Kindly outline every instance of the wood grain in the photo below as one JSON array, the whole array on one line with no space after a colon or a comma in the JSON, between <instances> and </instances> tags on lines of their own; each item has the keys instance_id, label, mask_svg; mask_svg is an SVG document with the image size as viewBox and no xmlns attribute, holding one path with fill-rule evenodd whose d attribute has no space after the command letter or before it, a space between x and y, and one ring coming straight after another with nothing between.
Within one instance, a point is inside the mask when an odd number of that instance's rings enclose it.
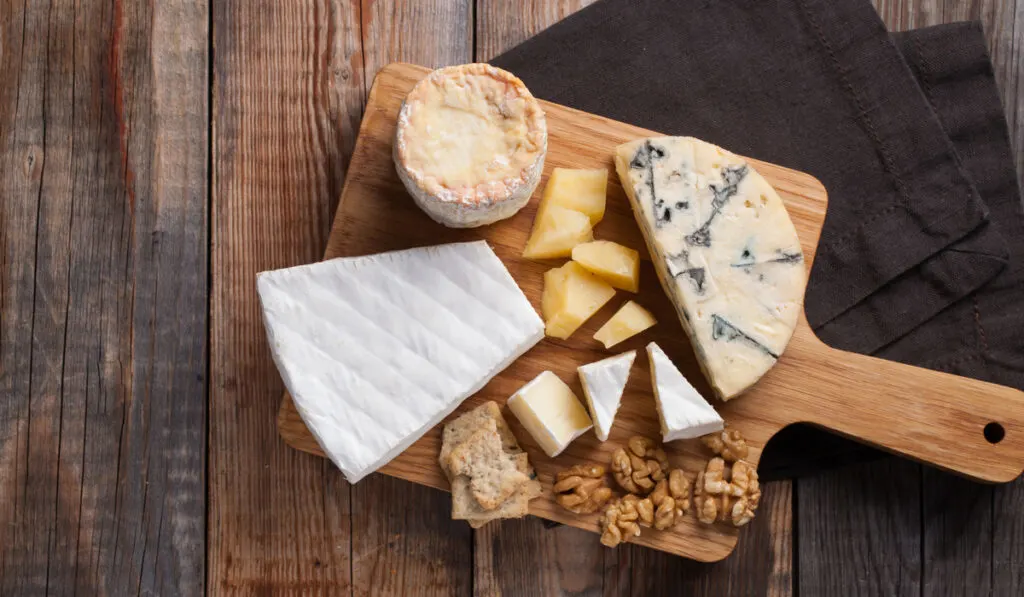
<instances>
[{"instance_id":1,"label":"wood grain","mask_svg":"<svg viewBox=\"0 0 1024 597\"><path fill-rule=\"evenodd\" d=\"M364 57L366 81L371 81L382 68L392 62L413 62L434 68L468 62L473 59L473 5L471 0L362 0Z\"/></svg>"},{"instance_id":2,"label":"wood grain","mask_svg":"<svg viewBox=\"0 0 1024 597\"><path fill-rule=\"evenodd\" d=\"M1024 392L835 350L821 344L802 320L784 357L745 398L722 405L718 410L758 448L780 428L794 422L811 421L907 455L983 479L1014 478L1024 464L1024 439L1012 430L1023 429ZM519 254L530 228L533 205L513 219L483 229L456 231L433 224L409 202L395 176L390 157L395 115L403 97L427 69L391 64L375 79L349 179L326 251L326 256L358 255L407 247L486 237L529 297L538 302L543 264L523 260ZM547 103L550 148L546 167L609 167L612 149L619 143L651 132ZM569 342L543 342L466 403L466 407L486 399L503 400L544 367L573 380L576 364L599 358L587 326ZM811 262L826 207L821 185L805 175L763 163L752 162L783 196ZM695 380L698 369L675 324L672 308L649 271L640 296L662 324L644 341L657 340ZM735 544L736 532L711 531L694 524L681 533L640 539L643 543L699 559L721 559ZM435 429L381 471L435 487L446 487L435 462L438 435ZM657 435L646 365L641 365L637 389L629 390L617 420L620 433ZM643 244L616 180L610 183L609 213L602 225L602 236L639 248ZM278 418L285 440L305 450L320 451L287 400ZM596 529L594 521L568 516L549 501L536 500L532 513L584 528ZM606 461L612 445L580 441L566 452L574 459ZM998 420L1009 430L1006 439L994 446L985 441L980 430L990 421ZM693 470L705 459L699 447L682 445L675 449ZM542 459L536 464L542 479L549 475L557 465ZM886 420L902 420L898 429L876 424ZM387 213L386 225L378 219Z\"/></svg>"},{"instance_id":3,"label":"wood grain","mask_svg":"<svg viewBox=\"0 0 1024 597\"><path fill-rule=\"evenodd\" d=\"M992 595L1005 596L1012 596L1024 594L1024 517L1021 512L1024 508L1024 483L1018 481L1011 485L999 488L995 493L993 504L992 539Z\"/></svg>"},{"instance_id":4,"label":"wood grain","mask_svg":"<svg viewBox=\"0 0 1024 597\"><path fill-rule=\"evenodd\" d=\"M345 594L351 591L350 489L333 466L288 449L274 437L273 414L282 385L268 353L255 293L256 272L310 260L321 254L354 141L353 130L361 118L364 89L358 5L324 0L289 2L239 0L214 2L214 181L212 189L212 286L211 297L209 551L210 593L304 595L316 591Z\"/></svg>"},{"instance_id":5,"label":"wood grain","mask_svg":"<svg viewBox=\"0 0 1024 597\"><path fill-rule=\"evenodd\" d=\"M606 560L614 560L619 552L605 548L599 543L593 533L567 526L548 528L536 517L528 517L523 519L503 521L499 524L489 524L475 532L474 551L474 591L475 595L500 596L599 595L606 594Z\"/></svg>"},{"instance_id":6,"label":"wood grain","mask_svg":"<svg viewBox=\"0 0 1024 597\"><path fill-rule=\"evenodd\" d=\"M858 465L797 481L796 489L797 528L799 532L797 560L799 572L798 593L805 595L854 595L921 596L922 560L922 521L919 465L902 460L890 459L883 462Z\"/></svg>"},{"instance_id":7,"label":"wood grain","mask_svg":"<svg viewBox=\"0 0 1024 597\"><path fill-rule=\"evenodd\" d=\"M763 499L756 519L745 529L735 552L725 561L708 564L684 560L663 552L632 546L623 551L620 573L628 578L628 589L605 594L628 595L636 597L686 595L745 595L784 596L792 594L792 535L792 505L791 484L787 482L765 484Z\"/></svg>"},{"instance_id":8,"label":"wood grain","mask_svg":"<svg viewBox=\"0 0 1024 597\"><path fill-rule=\"evenodd\" d=\"M934 470L926 468L922 471L922 519L923 523L922 550L922 594L950 597L989 594L992 586L993 539L993 487L975 483Z\"/></svg>"},{"instance_id":9,"label":"wood grain","mask_svg":"<svg viewBox=\"0 0 1024 597\"><path fill-rule=\"evenodd\" d=\"M485 62L542 31L556 22L593 3L596 0L522 0L518 2L509 2L505 0L476 0L476 61Z\"/></svg>"},{"instance_id":10,"label":"wood grain","mask_svg":"<svg viewBox=\"0 0 1024 597\"><path fill-rule=\"evenodd\" d=\"M1006 555L1016 552L1024 514L1024 502L1020 502L1022 481L1003 487L980 487L939 472L908 466L904 471L910 488L919 488L923 520L919 530L909 526L900 532L920 534L924 563L901 566L896 574L881 573L874 567L861 567L856 581L844 572L838 576L863 595L895 595L913 580L925 594L975 595L1015 595L1021 592L1022 565ZM1024 3L1017 0L875 0L880 14L891 30L899 31L968 19L982 20L1016 155L1018 176L1024 182L1024 120L1024 103L1021 62L1024 57ZM798 525L800 545L832 543L841 538L837 549L800 550L800 587L818 586L836 570L849 570L851 554L890 553L892 544L878 542L876 526L869 526L858 532L848 527L839 512L861 511L861 496L856 490L857 478L886 476L890 462L861 465L853 479L839 473L822 478L797 481L801 517ZM909 488L903 500L876 500L871 505L875 519L901 519L915 497ZM889 557L893 563L901 560L897 555ZM874 580L870 585L861 581L866 577Z\"/></svg>"},{"instance_id":11,"label":"wood grain","mask_svg":"<svg viewBox=\"0 0 1024 597\"><path fill-rule=\"evenodd\" d=\"M214 155L222 177L211 192L237 202L224 210L213 250L244 277L262 267L302 262L320 254L363 110L364 82L393 57L426 64L457 46L484 60L551 23L585 0L476 1L475 25L469 2L298 0L294 2L186 1L7 0L0 7L0 337L0 595L29 595L47 592L202 594L202 434L205 385L205 286L207 91L216 94ZM283 450L266 422L275 400L266 357L243 300L242 310L217 312L222 372L214 426L231 422L214 449L230 452L236 440L244 455L211 457L210 506L249 503L250 509L210 522L210 587L218 592L369 593L384 575L361 573L352 585L349 487L332 468ZM877 471L866 468L798 484L800 519L815 518L800 529L801 547L841 542L839 549L802 550L801 587L826 586L822 579L841 571L835 594L896 594L918 577L921 591L968 587L991 554L991 586L974 586L978 594L1017 595L1024 591L1024 495L1021 482L993 490L989 540L984 531L984 498L942 501L942 492L974 487L938 473L903 469L903 490L863 506L859 485L887 475L887 463ZM967 18L984 20L1020 173L1024 177L1024 3L1019 0L875 0L890 28L903 29ZM496 582L485 584L480 541L503 542L505 533L477 533L477 589L526 586L595 593L596 560L587 559L580 575L568 568L576 542L556 539L557 556L516 568L509 550L490 567ZM887 546L914 528L891 524L916 496L926 515L919 544L932 555L947 554L936 566L886 563L848 555L911 551ZM630 593L630 551L605 551L604 594ZM706 568L667 559L661 574L635 586L707 586L677 577L679 567L700 576ZM550 545L540 524L513 526L508 545ZM216 30L214 89L206 88L208 11ZM399 574L430 537L404 544L389 562ZM303 218L298 233L287 239L274 229L299 213ZM727 564L764 557L741 544ZM221 286L222 294L246 291L246 281L234 279ZM553 532L578 538L586 553L588 535L570 528ZM272 466L282 480L244 470ZM367 31L371 57L364 71L362 45ZM356 513L397 520L377 507ZM248 254L224 246L245 240ZM305 100L283 90L305 89ZM286 124L267 126L282 113ZM863 524L848 523L854 510ZM465 592L464 575L454 585Z\"/></svg>"},{"instance_id":12,"label":"wood grain","mask_svg":"<svg viewBox=\"0 0 1024 597\"><path fill-rule=\"evenodd\" d=\"M204 589L205 382L207 250L207 3L202 0L128 4L82 0L4 4L0 9L3 90L0 94L3 176L0 180L0 301L0 595L26 595L91 593L200 594Z\"/></svg>"},{"instance_id":13,"label":"wood grain","mask_svg":"<svg viewBox=\"0 0 1024 597\"><path fill-rule=\"evenodd\" d=\"M414 485L407 481L375 474L352 487L353 514L352 553L354 595L421 595L426 596L469 595L472 583L471 530L463 522L451 520L451 496L438 490Z\"/></svg>"},{"instance_id":14,"label":"wood grain","mask_svg":"<svg viewBox=\"0 0 1024 597\"><path fill-rule=\"evenodd\" d=\"M609 593L609 583L605 578L607 569L613 582L618 577L617 552L600 548L593 534L569 527L550 528L534 519L509 524L489 525L474 534L474 588L479 595L506 595L525 594L548 595L564 594L581 595ZM476 0L475 38L475 61L487 61L536 34L572 13L590 4L594 0L525 0L516 4L500 0Z\"/></svg>"},{"instance_id":15,"label":"wood grain","mask_svg":"<svg viewBox=\"0 0 1024 597\"><path fill-rule=\"evenodd\" d=\"M353 516L352 539L354 593L359 594L392 595L467 595L472 587L472 532L463 524L454 523L450 516L450 501L438 491L381 475L371 475L353 488ZM366 79L371 82L382 67L393 61L414 58L436 66L468 62L472 56L472 6L468 0L364 0L362 4L362 33Z\"/></svg>"}]
</instances>

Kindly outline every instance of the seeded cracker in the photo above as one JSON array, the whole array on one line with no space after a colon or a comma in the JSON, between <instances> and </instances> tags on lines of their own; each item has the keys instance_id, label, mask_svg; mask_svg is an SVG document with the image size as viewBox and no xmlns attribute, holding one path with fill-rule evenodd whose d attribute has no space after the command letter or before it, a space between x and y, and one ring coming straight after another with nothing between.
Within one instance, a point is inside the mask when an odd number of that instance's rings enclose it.
<instances>
[{"instance_id":1,"label":"seeded cracker","mask_svg":"<svg viewBox=\"0 0 1024 597\"><path fill-rule=\"evenodd\" d=\"M501 438L503 450L509 454L523 453L511 430L501 414L498 405L492 400L455 419L444 427L443 440L439 462L442 469L448 479L452 481L449 465L449 457L452 449L464 443L473 433L486 425L486 421L490 420L494 421L498 433ZM532 475L532 471L526 474Z\"/></svg>"},{"instance_id":2,"label":"seeded cracker","mask_svg":"<svg viewBox=\"0 0 1024 597\"><path fill-rule=\"evenodd\" d=\"M515 463L502 449L502 443L494 421L490 419L485 427L475 432L464 442L451 451L449 463L452 475L463 475L469 477L472 495L484 510L494 510L530 478L518 471Z\"/></svg>"},{"instance_id":3,"label":"seeded cracker","mask_svg":"<svg viewBox=\"0 0 1024 597\"><path fill-rule=\"evenodd\" d=\"M446 424L443 434L443 443L439 460L441 467L450 480L453 501L452 518L467 521L474 528L479 528L491 520L522 517L529 513L529 501L541 495L541 484L533 479L535 475L525 452L523 452L502 415L499 406L493 402L488 402ZM501 438L503 450L514 464L516 470L531 479L524 483L496 508L489 510L484 509L473 495L470 477L463 475L451 475L449 464L452 451L481 429L490 429L492 424Z\"/></svg>"},{"instance_id":4,"label":"seeded cracker","mask_svg":"<svg viewBox=\"0 0 1024 597\"><path fill-rule=\"evenodd\" d=\"M468 478L464 476L457 476L453 482L452 487L453 503L452 518L458 520L467 520L472 528L479 528L488 522L497 519L520 518L528 514L529 510L529 501L541 495L541 484L537 481L532 479L526 482L504 502L497 508L493 510L484 510L472 496ZM525 452L513 456L518 471L528 476L532 476L533 472Z\"/></svg>"}]
</instances>

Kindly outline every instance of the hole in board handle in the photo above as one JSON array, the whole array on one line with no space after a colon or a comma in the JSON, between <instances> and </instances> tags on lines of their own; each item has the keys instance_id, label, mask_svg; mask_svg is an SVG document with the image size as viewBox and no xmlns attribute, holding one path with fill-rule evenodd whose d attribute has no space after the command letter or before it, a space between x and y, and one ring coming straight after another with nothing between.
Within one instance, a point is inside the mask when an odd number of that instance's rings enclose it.
<instances>
[{"instance_id":1,"label":"hole in board handle","mask_svg":"<svg viewBox=\"0 0 1024 597\"><path fill-rule=\"evenodd\" d=\"M996 422L989 422L984 428L983 433L986 440L992 444L998 444L1005 436L1005 430L1003 426Z\"/></svg>"}]
</instances>

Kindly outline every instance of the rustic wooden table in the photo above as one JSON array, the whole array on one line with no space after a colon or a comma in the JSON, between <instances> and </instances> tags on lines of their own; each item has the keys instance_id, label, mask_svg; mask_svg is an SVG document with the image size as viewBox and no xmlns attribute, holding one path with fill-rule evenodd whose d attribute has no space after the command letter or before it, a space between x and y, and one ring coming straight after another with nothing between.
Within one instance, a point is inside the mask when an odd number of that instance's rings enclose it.
<instances>
[{"instance_id":1,"label":"rustic wooden table","mask_svg":"<svg viewBox=\"0 0 1024 597\"><path fill-rule=\"evenodd\" d=\"M547 530L534 518L476 530L449 520L447 495L377 475L351 487L328 462L287 448L277 437L274 420L282 388L265 343L252 281L257 271L316 260L321 255L373 74L392 60L438 65L487 59L584 6L588 0L58 0L0 1L0 544L0 594L223 594L656 595L1024 595L1024 481L998 488L972 484L908 462L889 460L766 487L764 509L730 560L706 566L638 548L603 549L593 536L570 528ZM984 21L1021 169L1024 164L1024 0L879 0L879 10L893 30L973 18Z\"/></svg>"}]
</instances>

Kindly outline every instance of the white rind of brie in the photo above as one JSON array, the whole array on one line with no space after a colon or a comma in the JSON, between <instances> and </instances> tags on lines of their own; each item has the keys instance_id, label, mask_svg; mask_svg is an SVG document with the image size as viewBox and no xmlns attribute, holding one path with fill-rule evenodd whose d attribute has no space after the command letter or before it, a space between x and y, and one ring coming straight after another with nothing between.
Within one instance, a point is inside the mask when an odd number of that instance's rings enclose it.
<instances>
[{"instance_id":1,"label":"white rind of brie","mask_svg":"<svg viewBox=\"0 0 1024 597\"><path fill-rule=\"evenodd\" d=\"M258 274L257 285L272 356L302 418L326 454L353 484L391 460L456 408L462 402L544 337L544 324L497 256L484 241L403 250L361 257L342 258Z\"/></svg>"},{"instance_id":2,"label":"white rind of brie","mask_svg":"<svg viewBox=\"0 0 1024 597\"><path fill-rule=\"evenodd\" d=\"M595 434L600 441L607 441L616 414L619 408L621 400L636 354L634 350L581 366L577 369L589 408L594 426Z\"/></svg>"},{"instance_id":3,"label":"white rind of brie","mask_svg":"<svg viewBox=\"0 0 1024 597\"><path fill-rule=\"evenodd\" d=\"M517 391L507 402L507 406L545 453L550 457L556 457L573 441L592 428L592 422L584 407L570 387L551 371L544 371Z\"/></svg>"},{"instance_id":4,"label":"white rind of brie","mask_svg":"<svg viewBox=\"0 0 1024 597\"><path fill-rule=\"evenodd\" d=\"M464 228L487 225L512 216L526 205L541 178L547 149L547 126L543 109L519 78L508 72L487 64L475 63L436 69L417 84L405 99L399 113L393 149L393 158L398 175L417 205L434 220L449 227Z\"/></svg>"},{"instance_id":5,"label":"white rind of brie","mask_svg":"<svg viewBox=\"0 0 1024 597\"><path fill-rule=\"evenodd\" d=\"M688 381L658 345L652 342L647 347L650 364L652 379L664 442L700 437L724 429L724 420Z\"/></svg>"}]
</instances>

